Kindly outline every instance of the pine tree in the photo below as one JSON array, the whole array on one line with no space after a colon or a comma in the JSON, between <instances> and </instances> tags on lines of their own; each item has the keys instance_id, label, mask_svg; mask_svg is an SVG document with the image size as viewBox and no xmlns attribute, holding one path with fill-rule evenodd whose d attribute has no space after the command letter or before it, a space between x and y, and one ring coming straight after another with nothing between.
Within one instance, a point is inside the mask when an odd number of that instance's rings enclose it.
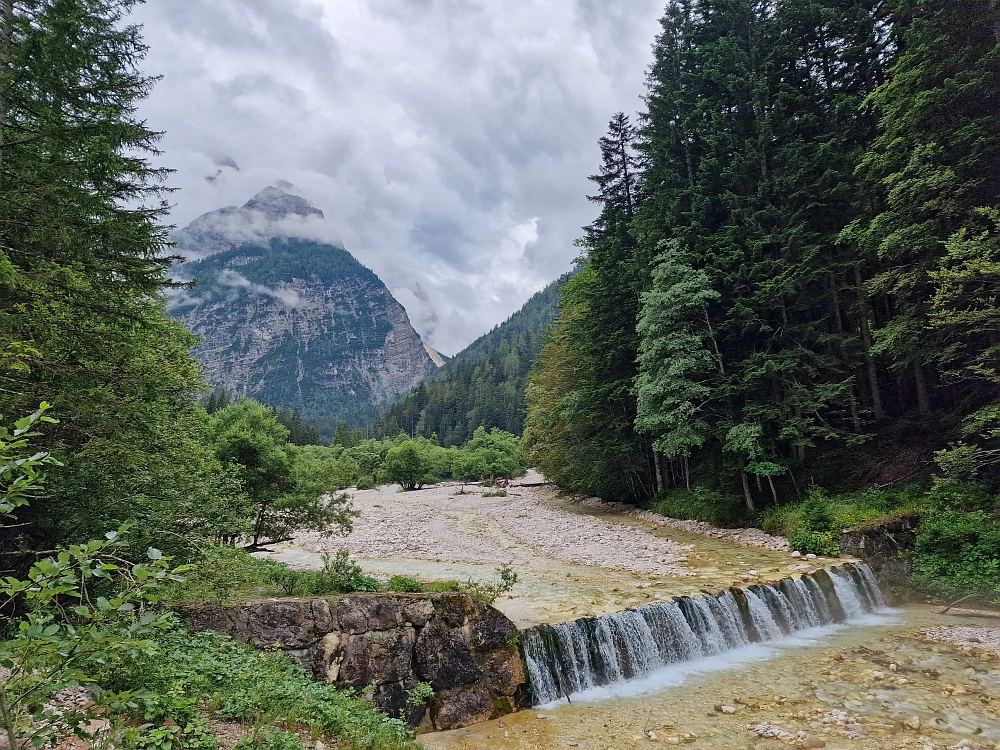
<instances>
[{"instance_id":1,"label":"pine tree","mask_svg":"<svg viewBox=\"0 0 1000 750\"><path fill-rule=\"evenodd\" d=\"M125 20L134 0L21 0L3 5L0 62L0 314L0 413L25 414L47 399L60 423L46 434L47 445L65 464L49 475L50 500L26 510L18 538L6 536L0 544L19 549L48 549L54 544L91 538L131 518L140 521L133 536L138 546L162 530L174 531L179 517L190 535L210 535L237 525L235 489L205 445L206 419L194 400L202 386L196 362L189 356L194 339L164 313L162 292L169 282L162 181L165 171L150 164L158 137L134 112L154 81L138 69L145 50L138 28ZM175 532L162 542L184 546Z\"/></svg>"},{"instance_id":2,"label":"pine tree","mask_svg":"<svg viewBox=\"0 0 1000 750\"><path fill-rule=\"evenodd\" d=\"M989 218L975 209L998 205L1000 183L1000 13L996 3L968 0L945 2L896 1L899 52L885 82L870 96L870 103L879 116L879 132L862 164L863 175L883 192L875 210L848 227L843 236L867 256L878 260L877 270L866 286L883 310L873 331L873 350L910 382L908 400L899 407L927 411L933 406L934 363L940 349L934 326L929 324L934 286L931 275L945 256L945 242L962 229L972 237L991 230Z\"/></svg>"},{"instance_id":3,"label":"pine tree","mask_svg":"<svg viewBox=\"0 0 1000 750\"><path fill-rule=\"evenodd\" d=\"M718 300L719 294L712 289L707 275L685 263L679 245L666 242L653 274L652 287L642 294L637 330L640 336L638 361L639 371L636 380L637 408L636 426L639 431L653 437L653 450L671 459L682 459L686 469L692 450L701 446L712 434L701 410L712 397L712 380L721 362L708 343L713 336L709 326L708 305ZM662 466L655 458L659 489L664 485ZM690 473L685 470L686 485L690 488Z\"/></svg>"}]
</instances>

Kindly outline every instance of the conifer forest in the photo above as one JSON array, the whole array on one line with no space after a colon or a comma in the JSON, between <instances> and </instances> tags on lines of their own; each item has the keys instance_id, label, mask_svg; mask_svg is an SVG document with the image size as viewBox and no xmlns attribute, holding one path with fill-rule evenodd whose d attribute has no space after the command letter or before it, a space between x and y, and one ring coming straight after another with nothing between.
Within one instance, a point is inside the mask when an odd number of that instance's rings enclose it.
<instances>
[{"instance_id":1,"label":"conifer forest","mask_svg":"<svg viewBox=\"0 0 1000 750\"><path fill-rule=\"evenodd\" d=\"M494 8L490 3L191 0L0 0L0 750L347 750L637 748L650 741L718 748L999 748L1000 600L1000 0L662 0L634 112L621 111L613 79L642 56L601 46L634 42L642 4L546 0ZM576 183L549 179L582 153L570 120L598 147ZM250 40L263 61L286 57L263 74L235 51ZM239 118L227 133L187 95ZM533 12L550 24L531 37L515 22ZM482 88L512 111L476 110ZM185 97L156 100L156 89L179 81ZM589 210L574 242L564 218ZM174 142L155 117L192 132ZM568 120L529 124L552 107ZM154 45L198 38L165 56ZM590 185L568 199L552 186Z\"/></svg>"}]
</instances>

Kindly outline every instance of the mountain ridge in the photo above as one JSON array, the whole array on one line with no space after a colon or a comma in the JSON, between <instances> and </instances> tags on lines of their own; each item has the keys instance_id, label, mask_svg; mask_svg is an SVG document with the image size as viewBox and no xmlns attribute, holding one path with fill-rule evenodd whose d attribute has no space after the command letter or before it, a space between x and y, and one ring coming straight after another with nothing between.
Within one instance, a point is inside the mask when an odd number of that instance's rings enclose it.
<instances>
[{"instance_id":1,"label":"mountain ridge","mask_svg":"<svg viewBox=\"0 0 1000 750\"><path fill-rule=\"evenodd\" d=\"M304 199L274 188L266 188L241 207L228 207L204 214L173 235L179 249L191 259L175 269L175 276L194 285L174 293L168 310L201 340L194 352L208 381L238 394L247 395L278 409L296 409L304 421L316 423L322 436L330 435L338 422L360 422L373 418L379 407L409 390L437 368L405 311L378 276L341 246L295 236L274 236L277 232L294 231L309 221L322 221L323 213Z\"/></svg>"}]
</instances>

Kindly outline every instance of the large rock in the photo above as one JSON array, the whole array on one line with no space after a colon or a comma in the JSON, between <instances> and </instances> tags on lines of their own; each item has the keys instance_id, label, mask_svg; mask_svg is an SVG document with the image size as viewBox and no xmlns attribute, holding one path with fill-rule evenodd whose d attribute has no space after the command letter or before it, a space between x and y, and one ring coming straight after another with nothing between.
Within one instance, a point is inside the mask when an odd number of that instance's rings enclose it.
<instances>
[{"instance_id":1,"label":"large rock","mask_svg":"<svg viewBox=\"0 0 1000 750\"><path fill-rule=\"evenodd\" d=\"M459 688L447 689L438 694L431 708L431 717L435 727L440 730L458 728L489 719L493 714L494 698L488 686L478 684Z\"/></svg>"},{"instance_id":2,"label":"large rock","mask_svg":"<svg viewBox=\"0 0 1000 750\"><path fill-rule=\"evenodd\" d=\"M260 647L278 647L311 669L318 679L345 688L361 689L373 686L372 702L381 710L414 726L428 721L434 729L459 728L512 710L526 680L523 662L517 646L517 627L499 611L463 593L436 594L355 594L338 597L305 599L291 598L259 600L236 606L205 605L187 608L183 613L192 630L212 629ZM418 683L429 683L435 692L429 710L417 697Z\"/></svg>"},{"instance_id":3,"label":"large rock","mask_svg":"<svg viewBox=\"0 0 1000 750\"><path fill-rule=\"evenodd\" d=\"M434 618L424 627L416 644L415 661L421 676L428 681L436 691L474 682L480 675L479 667L475 662L465 629L461 628L448 627L445 620Z\"/></svg>"},{"instance_id":4,"label":"large rock","mask_svg":"<svg viewBox=\"0 0 1000 750\"><path fill-rule=\"evenodd\" d=\"M901 517L869 528L859 529L844 529L840 539L841 552L864 560L872 570L882 590L894 604L906 599L911 592L910 577L912 570L912 552L916 543L916 534L920 516L911 515Z\"/></svg>"}]
</instances>

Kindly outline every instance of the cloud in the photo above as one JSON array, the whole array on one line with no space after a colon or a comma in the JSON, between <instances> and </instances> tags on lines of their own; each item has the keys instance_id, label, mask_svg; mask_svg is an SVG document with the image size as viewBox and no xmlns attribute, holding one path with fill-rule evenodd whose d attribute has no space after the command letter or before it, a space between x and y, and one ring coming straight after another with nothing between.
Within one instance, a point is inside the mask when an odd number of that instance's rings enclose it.
<instances>
[{"instance_id":1,"label":"cloud","mask_svg":"<svg viewBox=\"0 0 1000 750\"><path fill-rule=\"evenodd\" d=\"M435 347L451 355L515 310L535 291L571 266L580 227L594 219L595 207L584 199L600 157L597 143L614 111L637 111L663 0L520 0L515 5L494 0L186 0L182 3L147 3L135 11L151 48L145 70L164 77L139 111L153 128L164 131L162 163L177 170L171 181L178 188L173 223L183 226L202 213L224 206L240 206L263 187L284 179L325 213L325 222L294 216L305 236L340 243L381 277L407 309L417 330Z\"/></svg>"},{"instance_id":2,"label":"cloud","mask_svg":"<svg viewBox=\"0 0 1000 750\"><path fill-rule=\"evenodd\" d=\"M271 298L279 301L287 308L303 307L303 300L295 290L285 285L270 287L251 282L233 268L225 268L214 278L211 286L206 288L200 287L174 289L168 291L169 303L170 308L187 308L221 300L234 301L245 295Z\"/></svg>"}]
</instances>

